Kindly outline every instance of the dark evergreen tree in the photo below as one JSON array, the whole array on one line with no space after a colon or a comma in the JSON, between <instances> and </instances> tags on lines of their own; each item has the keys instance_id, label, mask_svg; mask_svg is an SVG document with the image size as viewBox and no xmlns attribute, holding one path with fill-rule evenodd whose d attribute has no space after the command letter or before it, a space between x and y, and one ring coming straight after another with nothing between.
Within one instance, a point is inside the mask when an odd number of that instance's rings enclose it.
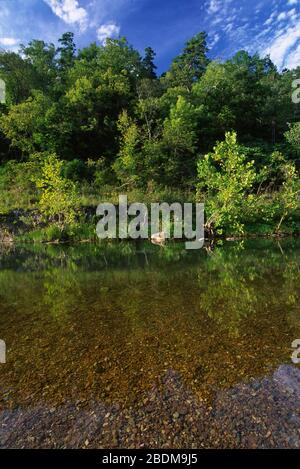
<instances>
[{"instance_id":1,"label":"dark evergreen tree","mask_svg":"<svg viewBox=\"0 0 300 469\"><path fill-rule=\"evenodd\" d=\"M152 48L148 46L145 50L145 55L142 61L142 65L144 69L144 77L147 78L153 79L157 78L156 72L157 68L154 62L154 61L156 54Z\"/></svg>"}]
</instances>

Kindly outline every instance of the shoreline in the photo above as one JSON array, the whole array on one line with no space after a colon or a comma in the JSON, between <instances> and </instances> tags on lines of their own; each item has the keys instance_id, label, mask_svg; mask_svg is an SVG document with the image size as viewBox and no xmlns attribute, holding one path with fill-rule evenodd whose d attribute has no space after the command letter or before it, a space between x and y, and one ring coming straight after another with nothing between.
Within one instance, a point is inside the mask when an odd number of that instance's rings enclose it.
<instances>
[{"instance_id":1,"label":"shoreline","mask_svg":"<svg viewBox=\"0 0 300 469\"><path fill-rule=\"evenodd\" d=\"M5 214L0 214L0 244L4 245L17 244L69 244L92 243L100 242L96 234L96 207L85 207L78 213L83 219L71 226L59 227L55 220L51 220L47 222L43 220L41 215L36 209L30 210L17 209ZM245 232L242 234L229 233L212 235L211 233L206 232L205 237L205 242L209 243L220 240L230 242L251 239L273 239L296 238L300 238L300 229L292 219L290 223L283 225L281 232L275 233L276 222L267 226L263 223L252 226L245 226ZM171 237L167 242L188 241L183 237L180 241ZM147 241L151 242L151 236L150 234Z\"/></svg>"},{"instance_id":2,"label":"shoreline","mask_svg":"<svg viewBox=\"0 0 300 469\"><path fill-rule=\"evenodd\" d=\"M300 370L294 366L281 364L272 374L245 382L238 383L229 389L217 390L211 402L207 402L195 395L184 382L179 373L172 369L168 370L154 382L152 388L141 395L134 405L95 399L91 401L64 402L58 405L50 402L37 401L11 408L3 408L0 413L0 422L3 422L1 433L2 447L11 448L115 448L174 448L256 449L277 448L300 448L299 425L299 418L296 411L300 396L299 392ZM245 403L248 409L245 413Z\"/></svg>"}]
</instances>

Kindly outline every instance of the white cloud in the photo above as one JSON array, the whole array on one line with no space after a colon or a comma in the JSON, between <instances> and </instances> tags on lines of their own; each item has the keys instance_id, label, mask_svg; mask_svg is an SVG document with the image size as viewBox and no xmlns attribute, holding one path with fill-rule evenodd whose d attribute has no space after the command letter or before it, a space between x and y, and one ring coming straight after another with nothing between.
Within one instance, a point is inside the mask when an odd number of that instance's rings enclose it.
<instances>
[{"instance_id":1,"label":"white cloud","mask_svg":"<svg viewBox=\"0 0 300 469\"><path fill-rule=\"evenodd\" d=\"M288 0L288 4L291 5L296 5L298 1L299 0Z\"/></svg>"},{"instance_id":2,"label":"white cloud","mask_svg":"<svg viewBox=\"0 0 300 469\"><path fill-rule=\"evenodd\" d=\"M208 7L208 12L213 14L214 13L218 12L218 11L220 7L218 0L211 0Z\"/></svg>"},{"instance_id":3,"label":"white cloud","mask_svg":"<svg viewBox=\"0 0 300 469\"><path fill-rule=\"evenodd\" d=\"M271 24L274 20L277 13L276 11L273 11L269 17L264 23L264 25L268 25L267 26Z\"/></svg>"},{"instance_id":4,"label":"white cloud","mask_svg":"<svg viewBox=\"0 0 300 469\"><path fill-rule=\"evenodd\" d=\"M220 37L219 33L215 33L215 35L214 33L212 37L208 42L208 47L211 49L216 45L220 38Z\"/></svg>"},{"instance_id":5,"label":"white cloud","mask_svg":"<svg viewBox=\"0 0 300 469\"><path fill-rule=\"evenodd\" d=\"M287 13L285 12L281 12L278 16L278 21L282 21L282 20L286 19L287 15Z\"/></svg>"},{"instance_id":6,"label":"white cloud","mask_svg":"<svg viewBox=\"0 0 300 469\"><path fill-rule=\"evenodd\" d=\"M224 14L226 10L232 2L232 0L208 0L205 6L208 13L208 14L213 15L220 14L220 15Z\"/></svg>"},{"instance_id":7,"label":"white cloud","mask_svg":"<svg viewBox=\"0 0 300 469\"><path fill-rule=\"evenodd\" d=\"M289 69L293 69L299 67L300 65L300 44L298 44L298 45L289 55L285 63L285 67Z\"/></svg>"},{"instance_id":8,"label":"white cloud","mask_svg":"<svg viewBox=\"0 0 300 469\"><path fill-rule=\"evenodd\" d=\"M0 43L2 46L11 47L15 46L19 43L19 39L18 39L11 37L0 37Z\"/></svg>"},{"instance_id":9,"label":"white cloud","mask_svg":"<svg viewBox=\"0 0 300 469\"><path fill-rule=\"evenodd\" d=\"M118 36L120 32L120 27L116 24L112 22L101 25L97 30L97 36L99 40L102 44L105 44L106 39Z\"/></svg>"},{"instance_id":10,"label":"white cloud","mask_svg":"<svg viewBox=\"0 0 300 469\"><path fill-rule=\"evenodd\" d=\"M286 29L279 34L275 39L271 46L267 48L263 51L263 55L269 54L273 62L281 68L287 65L290 60L290 56L292 58L293 54L291 50L297 43L300 38L300 30L299 23L293 26Z\"/></svg>"},{"instance_id":11,"label":"white cloud","mask_svg":"<svg viewBox=\"0 0 300 469\"><path fill-rule=\"evenodd\" d=\"M295 8L291 10L287 13L290 19L293 21L297 18L297 13Z\"/></svg>"},{"instance_id":12,"label":"white cloud","mask_svg":"<svg viewBox=\"0 0 300 469\"><path fill-rule=\"evenodd\" d=\"M55 15L62 19L65 23L70 24L79 24L80 30L84 31L87 27L88 18L88 14L86 10L82 7L80 7L78 0L44 0L50 7Z\"/></svg>"}]
</instances>

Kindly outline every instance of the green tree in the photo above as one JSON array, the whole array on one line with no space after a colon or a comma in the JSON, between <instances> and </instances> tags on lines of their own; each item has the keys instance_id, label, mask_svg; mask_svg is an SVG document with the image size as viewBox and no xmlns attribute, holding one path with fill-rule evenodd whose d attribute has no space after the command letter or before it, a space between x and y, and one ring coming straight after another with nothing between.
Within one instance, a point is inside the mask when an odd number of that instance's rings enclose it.
<instances>
[{"instance_id":1,"label":"green tree","mask_svg":"<svg viewBox=\"0 0 300 469\"><path fill-rule=\"evenodd\" d=\"M246 158L237 142L237 137L235 132L225 134L225 141L217 144L213 153L208 154L198 162L198 198L205 197L206 222L205 226L208 231L221 233L225 230L232 230L235 232L243 232L244 226L243 222L249 214L249 209L251 209L253 198L251 194L251 190L256 179L256 174L254 168L254 161L247 162Z\"/></svg>"},{"instance_id":2,"label":"green tree","mask_svg":"<svg viewBox=\"0 0 300 469\"><path fill-rule=\"evenodd\" d=\"M140 132L137 125L128 115L125 110L119 117L118 128L121 135L120 151L117 159L113 166L119 180L123 182L126 186L133 186L138 184L143 176L142 171L142 157L140 137Z\"/></svg>"},{"instance_id":3,"label":"green tree","mask_svg":"<svg viewBox=\"0 0 300 469\"><path fill-rule=\"evenodd\" d=\"M141 124L145 129L149 141L159 136L162 118L161 99L162 89L159 81L148 78L145 78L140 81L137 87L137 95L138 99L135 111Z\"/></svg>"},{"instance_id":4,"label":"green tree","mask_svg":"<svg viewBox=\"0 0 300 469\"><path fill-rule=\"evenodd\" d=\"M245 51L241 51L225 63L213 62L209 64L204 75L193 85L193 95L196 102L203 105L205 109L200 126L200 133L206 135L203 139L210 147L226 132L235 129L238 133L240 140L252 146L254 139L261 139L273 145L280 134L277 130L278 113L272 102L278 97L274 90L274 84L278 79L278 74L275 67L268 57L261 59L257 55L251 56Z\"/></svg>"},{"instance_id":5,"label":"green tree","mask_svg":"<svg viewBox=\"0 0 300 469\"><path fill-rule=\"evenodd\" d=\"M300 122L297 122L297 123L289 125L289 130L285 133L285 137L287 141L291 146L298 156L300 156Z\"/></svg>"},{"instance_id":6,"label":"green tree","mask_svg":"<svg viewBox=\"0 0 300 469\"><path fill-rule=\"evenodd\" d=\"M57 61L58 65L60 71L64 72L72 68L74 64L75 60L76 46L74 42L74 35L71 31L63 34L59 41L60 46L57 50L59 57Z\"/></svg>"},{"instance_id":7,"label":"green tree","mask_svg":"<svg viewBox=\"0 0 300 469\"><path fill-rule=\"evenodd\" d=\"M25 100L30 96L32 88L38 88L38 77L31 63L22 59L22 57L16 53L12 52L0 51L0 76L4 81L6 85L6 105L8 106L20 103Z\"/></svg>"},{"instance_id":8,"label":"green tree","mask_svg":"<svg viewBox=\"0 0 300 469\"><path fill-rule=\"evenodd\" d=\"M99 48L97 57L98 69L101 72L109 70L116 75L126 75L130 82L132 91L135 91L137 83L142 75L143 70L142 59L138 51L131 46L125 38L113 39L108 38L104 46Z\"/></svg>"},{"instance_id":9,"label":"green tree","mask_svg":"<svg viewBox=\"0 0 300 469\"><path fill-rule=\"evenodd\" d=\"M175 58L171 66L164 79L168 86L175 87L181 86L189 91L190 91L194 82L198 80L204 73L209 62L207 55L208 51L207 42L207 34L204 32L200 32L187 42L181 54Z\"/></svg>"},{"instance_id":10,"label":"green tree","mask_svg":"<svg viewBox=\"0 0 300 469\"><path fill-rule=\"evenodd\" d=\"M143 74L145 78L153 79L157 79L156 70L157 68L154 62L155 57L156 55L154 51L151 47L147 47L145 50L145 55L142 61L142 65L144 70Z\"/></svg>"},{"instance_id":11,"label":"green tree","mask_svg":"<svg viewBox=\"0 0 300 469\"><path fill-rule=\"evenodd\" d=\"M36 92L34 97L31 97L19 104L13 105L10 108L8 114L3 114L0 118L0 128L6 137L10 141L12 146L17 148L22 152L23 156L28 156L31 152L45 150L48 145L47 133L44 116L46 111L50 105L49 99L40 92Z\"/></svg>"},{"instance_id":12,"label":"green tree","mask_svg":"<svg viewBox=\"0 0 300 469\"><path fill-rule=\"evenodd\" d=\"M299 199L300 195L300 184L299 175L293 162L286 162L282 167L283 177L284 175L284 181L280 190L276 193L275 200L275 204L276 204L280 214L280 219L278 224L276 228L276 232L279 232L283 222L289 216L297 209L299 208L300 203Z\"/></svg>"},{"instance_id":13,"label":"green tree","mask_svg":"<svg viewBox=\"0 0 300 469\"><path fill-rule=\"evenodd\" d=\"M170 115L164 122L163 127L162 141L165 154L164 163L164 169L167 181L169 185L178 185L176 184L188 185L195 173L196 165L196 148L197 136L195 130L197 109L183 97L179 96L176 104L171 108Z\"/></svg>"},{"instance_id":14,"label":"green tree","mask_svg":"<svg viewBox=\"0 0 300 469\"><path fill-rule=\"evenodd\" d=\"M72 86L67 91L63 104L64 106L65 118L69 123L71 130L69 142L69 154L72 158L72 153L81 158L87 160L88 158L97 159L100 157L104 157L108 165L112 164L118 151L118 135L117 124L119 116L123 109L130 108L131 94L131 87L130 80L126 71L122 73L116 73L110 68L100 73L97 69L91 76L82 76L76 80Z\"/></svg>"},{"instance_id":15,"label":"green tree","mask_svg":"<svg viewBox=\"0 0 300 469\"><path fill-rule=\"evenodd\" d=\"M42 158L41 163L41 173L35 180L36 186L40 193L39 205L42 213L47 217L53 218L57 217L59 225L62 229L65 225L74 223L76 215L77 199L77 192L75 183L62 177L63 162L58 159L57 155L52 153L53 154L41 155L37 155L38 158Z\"/></svg>"},{"instance_id":16,"label":"green tree","mask_svg":"<svg viewBox=\"0 0 300 469\"><path fill-rule=\"evenodd\" d=\"M36 79L35 78L36 83L32 85L32 89L38 89L50 95L53 94L57 76L56 65L56 56L57 52L54 44L48 44L41 40L32 40L27 46L21 45L21 52L24 57L24 61L30 63L34 70Z\"/></svg>"}]
</instances>

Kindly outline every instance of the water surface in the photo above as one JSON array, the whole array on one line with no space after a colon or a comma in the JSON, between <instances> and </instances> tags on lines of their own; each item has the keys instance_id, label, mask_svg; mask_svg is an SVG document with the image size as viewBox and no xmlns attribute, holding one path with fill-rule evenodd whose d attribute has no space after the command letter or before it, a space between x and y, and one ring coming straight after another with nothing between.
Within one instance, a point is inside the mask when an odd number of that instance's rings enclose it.
<instances>
[{"instance_id":1,"label":"water surface","mask_svg":"<svg viewBox=\"0 0 300 469\"><path fill-rule=\"evenodd\" d=\"M293 240L275 241L258 240L241 243L228 243L199 251L185 251L182 244L172 244L162 247L145 244L122 243L70 246L2 247L0 253L0 336L7 344L7 363L0 365L0 446L8 447L300 447L300 368L291 362L291 343L300 336L300 241Z\"/></svg>"}]
</instances>

